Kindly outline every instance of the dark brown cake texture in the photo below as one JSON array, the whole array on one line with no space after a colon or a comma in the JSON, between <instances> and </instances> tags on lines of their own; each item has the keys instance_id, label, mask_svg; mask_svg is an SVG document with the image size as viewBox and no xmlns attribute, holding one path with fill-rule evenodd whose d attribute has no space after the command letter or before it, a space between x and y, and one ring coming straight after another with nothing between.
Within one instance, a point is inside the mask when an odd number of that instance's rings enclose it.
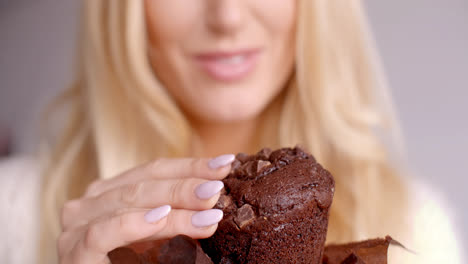
<instances>
[{"instance_id":1,"label":"dark brown cake texture","mask_svg":"<svg viewBox=\"0 0 468 264\"><path fill-rule=\"evenodd\" d=\"M121 247L111 251L108 255L112 264L213 264L210 258L202 250L198 242L189 237L183 235L179 235L167 241L160 246L154 246L141 253L137 253L134 249L126 247Z\"/></svg>"},{"instance_id":2,"label":"dark brown cake texture","mask_svg":"<svg viewBox=\"0 0 468 264\"><path fill-rule=\"evenodd\" d=\"M322 263L325 264L387 264L388 249L389 245L395 245L406 249L404 246L389 236L385 238L375 239L345 244L328 245L325 250Z\"/></svg>"},{"instance_id":3,"label":"dark brown cake texture","mask_svg":"<svg viewBox=\"0 0 468 264\"><path fill-rule=\"evenodd\" d=\"M332 202L334 191L334 181L332 175L319 164L315 160L313 156L297 147L295 148L285 148L274 151L266 148L254 155L238 154L232 166L231 172L224 181L225 190L215 207L224 210L224 218L219 224L217 231L212 237L200 241L203 250L210 256L214 263L260 263L321 263L328 223L329 211Z\"/></svg>"},{"instance_id":4,"label":"dark brown cake texture","mask_svg":"<svg viewBox=\"0 0 468 264\"><path fill-rule=\"evenodd\" d=\"M214 264L211 260L202 250L197 241L183 235L179 235L166 242L160 246L157 245L150 247L145 251L137 253L138 250L124 247L118 248L109 253L109 256L112 264ZM402 245L388 236L384 239L375 239L344 244L339 244L329 245L325 247L323 258L321 262L307 262L303 263L312 264L387 264L388 249L389 245L394 245L407 249Z\"/></svg>"}]
</instances>

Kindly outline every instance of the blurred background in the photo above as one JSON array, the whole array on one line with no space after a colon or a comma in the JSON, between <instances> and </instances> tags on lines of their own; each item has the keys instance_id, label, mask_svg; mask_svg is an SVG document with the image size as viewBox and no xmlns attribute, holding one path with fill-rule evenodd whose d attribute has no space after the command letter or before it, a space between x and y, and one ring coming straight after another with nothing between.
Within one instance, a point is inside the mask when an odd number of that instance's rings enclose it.
<instances>
[{"instance_id":1,"label":"blurred background","mask_svg":"<svg viewBox=\"0 0 468 264\"><path fill-rule=\"evenodd\" d=\"M468 206L468 197L465 190L468 183L468 0L392 0L366 0L369 16L402 124L408 151L408 163L417 176L437 187L445 195L465 245L468 238ZM69 83L72 77L73 58L79 6L79 0L0 0L0 156L9 153L25 153L33 151L37 141L37 121L41 110L52 97Z\"/></svg>"}]
</instances>

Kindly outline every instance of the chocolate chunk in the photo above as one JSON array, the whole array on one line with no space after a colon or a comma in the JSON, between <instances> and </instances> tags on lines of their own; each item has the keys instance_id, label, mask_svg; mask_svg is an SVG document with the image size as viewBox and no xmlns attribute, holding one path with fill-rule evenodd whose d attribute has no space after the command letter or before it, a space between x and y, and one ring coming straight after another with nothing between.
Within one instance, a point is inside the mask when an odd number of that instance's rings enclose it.
<instances>
[{"instance_id":1,"label":"chocolate chunk","mask_svg":"<svg viewBox=\"0 0 468 264\"><path fill-rule=\"evenodd\" d=\"M241 229L250 224L255 218L255 213L251 206L252 205L246 204L239 208L239 209L235 218L234 217L234 221L240 229Z\"/></svg>"},{"instance_id":2,"label":"chocolate chunk","mask_svg":"<svg viewBox=\"0 0 468 264\"><path fill-rule=\"evenodd\" d=\"M285 155L285 150L283 149L279 149L274 151L270 154L269 159L272 163L277 163L275 162L281 158L281 157Z\"/></svg>"},{"instance_id":3,"label":"chocolate chunk","mask_svg":"<svg viewBox=\"0 0 468 264\"><path fill-rule=\"evenodd\" d=\"M310 159L314 162L316 162L315 158L307 153L308 152L304 151L304 148L300 146L296 146L293 150L295 153L295 155L303 159Z\"/></svg>"},{"instance_id":4,"label":"chocolate chunk","mask_svg":"<svg viewBox=\"0 0 468 264\"><path fill-rule=\"evenodd\" d=\"M224 209L229 207L230 206L234 205L232 201L231 197L222 194L217 202L215 206L215 208L220 209Z\"/></svg>"},{"instance_id":5,"label":"chocolate chunk","mask_svg":"<svg viewBox=\"0 0 468 264\"><path fill-rule=\"evenodd\" d=\"M272 153L272 150L269 148L263 148L263 149L259 151L256 155L258 159L266 161L268 161L271 153Z\"/></svg>"},{"instance_id":6,"label":"chocolate chunk","mask_svg":"<svg viewBox=\"0 0 468 264\"><path fill-rule=\"evenodd\" d=\"M140 264L141 262L139 255L131 249L129 248L124 247L120 247L120 248L115 249L108 253L108 256L112 264Z\"/></svg>"},{"instance_id":7,"label":"chocolate chunk","mask_svg":"<svg viewBox=\"0 0 468 264\"><path fill-rule=\"evenodd\" d=\"M236 156L236 160L241 161L239 162L244 163L251 159L249 155L245 153L238 153Z\"/></svg>"},{"instance_id":8,"label":"chocolate chunk","mask_svg":"<svg viewBox=\"0 0 468 264\"><path fill-rule=\"evenodd\" d=\"M248 161L242 165L241 166L236 172L237 178L242 179L253 179L259 176L260 171L265 168L271 165L272 164L268 161L260 160L257 160L253 161Z\"/></svg>"},{"instance_id":9,"label":"chocolate chunk","mask_svg":"<svg viewBox=\"0 0 468 264\"><path fill-rule=\"evenodd\" d=\"M315 158L311 155L307 153L302 149L300 147L296 147L293 149L281 149L274 151L270 154L269 160L276 165L280 167L290 164L292 161L300 159L309 159L312 163L316 162Z\"/></svg>"},{"instance_id":10,"label":"chocolate chunk","mask_svg":"<svg viewBox=\"0 0 468 264\"><path fill-rule=\"evenodd\" d=\"M289 149L280 149L271 153L270 157L270 161L279 167L282 167L289 164L292 161L298 158L299 157L295 157L293 153L293 150Z\"/></svg>"},{"instance_id":11,"label":"chocolate chunk","mask_svg":"<svg viewBox=\"0 0 468 264\"><path fill-rule=\"evenodd\" d=\"M231 172L232 172L238 169L242 164L239 160L235 159L237 160L234 160L231 164Z\"/></svg>"},{"instance_id":12,"label":"chocolate chunk","mask_svg":"<svg viewBox=\"0 0 468 264\"><path fill-rule=\"evenodd\" d=\"M245 178L250 179L255 177L257 173L257 161L247 161L247 162L243 164L240 168L239 174L239 178Z\"/></svg>"},{"instance_id":13,"label":"chocolate chunk","mask_svg":"<svg viewBox=\"0 0 468 264\"><path fill-rule=\"evenodd\" d=\"M258 173L263 169L271 165L272 164L268 161L260 160L258 162L257 160L256 169L257 173Z\"/></svg>"}]
</instances>

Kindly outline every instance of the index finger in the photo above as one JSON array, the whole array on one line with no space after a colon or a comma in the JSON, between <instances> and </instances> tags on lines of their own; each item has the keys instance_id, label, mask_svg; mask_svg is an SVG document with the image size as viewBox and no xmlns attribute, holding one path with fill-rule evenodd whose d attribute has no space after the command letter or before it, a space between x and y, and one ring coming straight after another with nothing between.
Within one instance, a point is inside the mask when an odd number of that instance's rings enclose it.
<instances>
[{"instance_id":1,"label":"index finger","mask_svg":"<svg viewBox=\"0 0 468 264\"><path fill-rule=\"evenodd\" d=\"M188 178L200 178L210 180L218 180L224 178L229 172L231 168L231 164L235 159L235 155L231 154L226 154L211 159L205 158L180 158L176 159L160 158L122 173L114 178L105 180L100 180L93 183L89 186L84 197L89 197L96 196L115 188L125 185L151 179L165 179Z\"/></svg>"}]
</instances>

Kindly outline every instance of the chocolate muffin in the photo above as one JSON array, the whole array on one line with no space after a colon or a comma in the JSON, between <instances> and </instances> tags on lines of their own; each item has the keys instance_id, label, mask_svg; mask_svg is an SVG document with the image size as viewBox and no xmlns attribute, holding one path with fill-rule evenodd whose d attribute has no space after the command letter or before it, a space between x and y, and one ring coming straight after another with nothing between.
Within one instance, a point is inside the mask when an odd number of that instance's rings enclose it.
<instances>
[{"instance_id":1,"label":"chocolate muffin","mask_svg":"<svg viewBox=\"0 0 468 264\"><path fill-rule=\"evenodd\" d=\"M285 148L274 151L266 148L254 155L238 154L232 166L231 172L224 181L225 190L215 207L224 210L224 218L219 224L217 231L211 238L200 240L202 248L211 258L214 263L321 263L327 229L329 213L334 191L334 181L332 175L319 164L313 157L297 147L295 148Z\"/></svg>"}]
</instances>

